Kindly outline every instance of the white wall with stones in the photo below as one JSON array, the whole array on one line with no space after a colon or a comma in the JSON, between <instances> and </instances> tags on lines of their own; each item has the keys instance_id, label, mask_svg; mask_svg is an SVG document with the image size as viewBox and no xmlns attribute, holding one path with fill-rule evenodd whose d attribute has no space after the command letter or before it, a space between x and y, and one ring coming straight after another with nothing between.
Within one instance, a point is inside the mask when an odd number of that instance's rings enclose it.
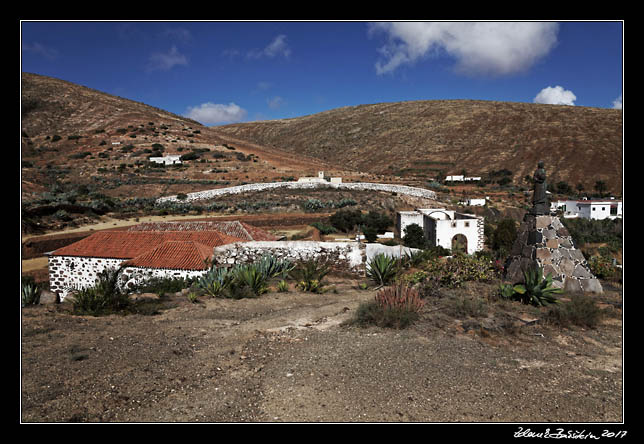
<instances>
[{"instance_id":1,"label":"white wall with stones","mask_svg":"<svg viewBox=\"0 0 644 444\"><path fill-rule=\"evenodd\" d=\"M430 190L402 185L370 183L335 183L327 182L323 183L307 182L271 182L267 183L260 183L248 184L230 187L207 190L198 192L188 193L186 199L180 200L176 196L168 196L157 199L156 203L171 202L189 202L199 200L211 199L219 196L281 188L292 189L302 189L329 188L341 190L361 190L382 191L407 195L431 199L436 199L436 193Z\"/></svg>"},{"instance_id":2,"label":"white wall with stones","mask_svg":"<svg viewBox=\"0 0 644 444\"><path fill-rule=\"evenodd\" d=\"M117 268L123 261L123 259L115 259L84 257L62 256L49 256L48 261L50 287L50 291L59 295L61 302L72 290L89 288L94 286L99 274L106 269Z\"/></svg>"},{"instance_id":3,"label":"white wall with stones","mask_svg":"<svg viewBox=\"0 0 644 444\"><path fill-rule=\"evenodd\" d=\"M116 269L126 260L122 259L113 259L64 256L50 256L48 260L49 266L50 291L57 294L62 302L72 291L94 287L100 273L107 269ZM160 269L133 267L124 267L121 272L118 283L121 288L127 290L139 285L152 278L191 278L203 276L208 270L198 270Z\"/></svg>"}]
</instances>

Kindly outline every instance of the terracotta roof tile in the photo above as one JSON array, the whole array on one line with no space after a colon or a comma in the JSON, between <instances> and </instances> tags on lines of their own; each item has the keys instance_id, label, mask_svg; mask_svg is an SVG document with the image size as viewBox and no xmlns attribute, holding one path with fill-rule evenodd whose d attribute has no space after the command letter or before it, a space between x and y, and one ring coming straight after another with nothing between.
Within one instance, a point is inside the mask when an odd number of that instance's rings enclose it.
<instances>
[{"instance_id":1,"label":"terracotta roof tile","mask_svg":"<svg viewBox=\"0 0 644 444\"><path fill-rule=\"evenodd\" d=\"M150 268L179 269L184 270L207 270L210 266L208 262L213 253L213 248L203 244L193 241L166 241L160 245L122 264L135 267Z\"/></svg>"},{"instance_id":2,"label":"terracotta roof tile","mask_svg":"<svg viewBox=\"0 0 644 444\"><path fill-rule=\"evenodd\" d=\"M168 241L193 241L204 245L210 248L231 243L244 241L245 240L214 231L165 231L161 232L155 231L136 232L126 231L104 231L95 233L86 238L52 252L51 256L71 256L128 259L133 259Z\"/></svg>"}]
</instances>

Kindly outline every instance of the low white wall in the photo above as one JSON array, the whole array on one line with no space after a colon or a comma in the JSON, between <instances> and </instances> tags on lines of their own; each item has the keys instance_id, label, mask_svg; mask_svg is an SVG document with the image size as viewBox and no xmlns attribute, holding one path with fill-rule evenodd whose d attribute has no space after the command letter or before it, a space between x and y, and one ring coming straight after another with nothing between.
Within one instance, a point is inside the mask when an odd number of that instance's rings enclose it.
<instances>
[{"instance_id":1,"label":"low white wall","mask_svg":"<svg viewBox=\"0 0 644 444\"><path fill-rule=\"evenodd\" d=\"M400 257L419 250L400 246L388 246L377 243L336 242L298 241L256 241L224 245L214 249L214 263L221 266L228 266L251 263L266 255L272 255L277 258L284 259L294 262L306 260L327 259L334 263L336 269L360 273L364 272L367 263L376 255L381 253L394 257Z\"/></svg>"},{"instance_id":2,"label":"low white wall","mask_svg":"<svg viewBox=\"0 0 644 444\"><path fill-rule=\"evenodd\" d=\"M117 268L123 261L123 259L113 259L82 257L63 256L49 256L48 261L50 287L50 291L59 295L61 302L72 290L94 287L99 274L106 269Z\"/></svg>"},{"instance_id":3,"label":"low white wall","mask_svg":"<svg viewBox=\"0 0 644 444\"><path fill-rule=\"evenodd\" d=\"M113 259L65 256L49 256L49 269L50 291L57 294L62 302L72 291L94 287L100 273L107 269L117 269L124 260L120 259ZM118 283L120 288L127 290L152 278L190 278L202 276L207 270L156 269L135 267L124 267L120 274Z\"/></svg>"},{"instance_id":4,"label":"low white wall","mask_svg":"<svg viewBox=\"0 0 644 444\"><path fill-rule=\"evenodd\" d=\"M296 189L332 188L342 190L365 190L390 192L431 199L436 199L436 193L430 190L402 185L370 183L336 183L326 182L322 183L310 182L271 182L267 183L256 183L223 188L212 189L198 192L188 193L186 198L182 200L177 199L177 196L168 196L157 199L157 203L177 201L178 202L188 202L209 199L219 196L231 194L260 191L279 188Z\"/></svg>"},{"instance_id":5,"label":"low white wall","mask_svg":"<svg viewBox=\"0 0 644 444\"><path fill-rule=\"evenodd\" d=\"M294 262L306 260L327 259L334 262L338 268L346 269L348 271L359 271L363 268L364 256L364 244L353 242L282 241L252 241L231 244L215 247L213 262L218 265L225 266L240 264L251 263L266 255L272 255L277 258Z\"/></svg>"}]
</instances>

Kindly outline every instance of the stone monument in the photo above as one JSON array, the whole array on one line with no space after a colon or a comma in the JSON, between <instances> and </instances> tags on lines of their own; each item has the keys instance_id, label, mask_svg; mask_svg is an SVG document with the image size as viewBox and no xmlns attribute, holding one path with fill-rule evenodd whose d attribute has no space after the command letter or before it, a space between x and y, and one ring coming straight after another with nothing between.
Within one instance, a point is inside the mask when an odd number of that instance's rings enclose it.
<instances>
[{"instance_id":1,"label":"stone monument","mask_svg":"<svg viewBox=\"0 0 644 444\"><path fill-rule=\"evenodd\" d=\"M542 267L544 276L551 274L553 278L552 285L570 292L587 292L602 293L603 290L599 281L591 272L581 251L575 248L572 238L558 216L551 216L546 191L546 175L543 162L539 163L534 175L534 190L532 198L532 208L525 215L510 253L505 265L505 278L513 283L524 282L524 271L538 267Z\"/></svg>"}]
</instances>

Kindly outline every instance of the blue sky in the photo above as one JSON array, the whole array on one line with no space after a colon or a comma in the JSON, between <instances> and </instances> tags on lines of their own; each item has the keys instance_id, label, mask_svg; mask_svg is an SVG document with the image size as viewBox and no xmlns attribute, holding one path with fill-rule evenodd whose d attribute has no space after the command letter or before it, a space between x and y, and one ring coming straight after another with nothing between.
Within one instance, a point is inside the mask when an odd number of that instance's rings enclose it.
<instances>
[{"instance_id":1,"label":"blue sky","mask_svg":"<svg viewBox=\"0 0 644 444\"><path fill-rule=\"evenodd\" d=\"M190 117L208 126L237 122L297 117L344 106L414 100L466 99L555 104L606 108L621 107L623 86L623 22L363 22L268 22L100 21L22 21L21 26L21 71L55 77Z\"/></svg>"}]
</instances>

